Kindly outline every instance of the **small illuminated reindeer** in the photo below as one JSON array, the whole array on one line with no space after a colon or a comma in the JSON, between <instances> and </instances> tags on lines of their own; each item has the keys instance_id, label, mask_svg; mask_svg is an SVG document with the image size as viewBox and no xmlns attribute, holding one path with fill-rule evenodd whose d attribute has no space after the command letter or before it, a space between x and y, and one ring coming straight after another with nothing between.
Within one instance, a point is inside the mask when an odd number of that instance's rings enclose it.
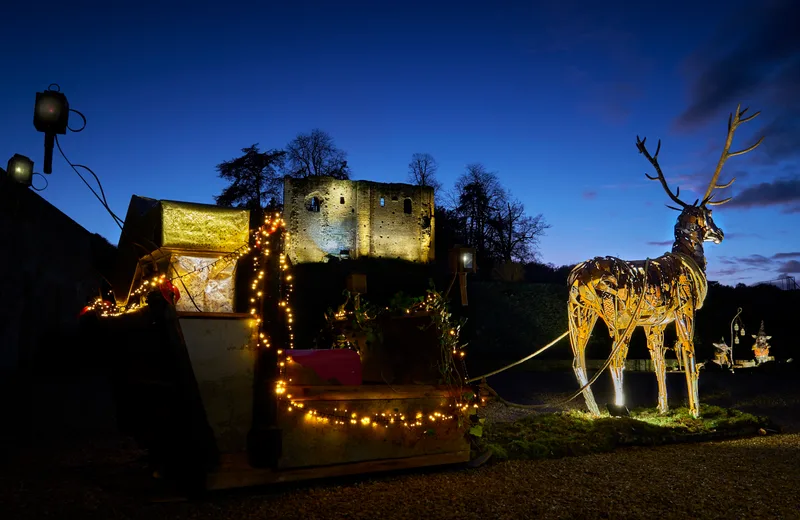
<instances>
[{"instance_id":1,"label":"small illuminated reindeer","mask_svg":"<svg viewBox=\"0 0 800 520\"><path fill-rule=\"evenodd\" d=\"M597 257L577 265L568 276L569 294L568 312L570 339L574 355L573 367L589 410L592 414L599 415L599 410L588 382L586 365L585 348L598 317L603 319L613 340L610 368L615 390L615 403L624 406L623 373L631 335L636 325L644 328L658 383L658 409L661 414L668 411L665 361L664 330L669 323L675 323L688 390L690 414L699 417L698 385L699 365L696 361L693 341L696 310L702 307L707 292L706 263L703 247L705 240L719 244L725 235L713 222L710 206L723 204L731 198L713 202L714 190L729 187L736 178L723 185L716 184L727 158L747 153L760 145L764 138L748 148L737 152L729 152L735 132L739 125L757 117L758 112L742 120L745 111L738 108L729 118L727 136L723 151L703 198L690 205L679 199L680 188L673 195L657 160L661 144L660 139L653 157L646 149L644 140L637 139L637 148L655 168L657 176L646 175L650 180L659 180L670 199L680 207L667 206L680 212L675 227L675 240L671 252L654 259L627 261L612 257Z\"/></svg>"}]
</instances>

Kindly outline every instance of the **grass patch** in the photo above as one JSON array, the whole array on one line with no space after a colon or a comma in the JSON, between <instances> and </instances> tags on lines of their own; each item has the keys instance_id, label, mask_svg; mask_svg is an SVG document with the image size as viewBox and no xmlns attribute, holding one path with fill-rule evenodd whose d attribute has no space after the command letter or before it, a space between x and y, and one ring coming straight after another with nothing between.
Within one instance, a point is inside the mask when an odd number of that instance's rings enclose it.
<instances>
[{"instance_id":1,"label":"grass patch","mask_svg":"<svg viewBox=\"0 0 800 520\"><path fill-rule=\"evenodd\" d=\"M497 459L531 459L552 458L608 452L622 446L650 446L673 443L694 442L754 434L761 428L772 428L769 419L756 416L736 410L701 404L701 419L695 419L690 416L687 408L680 408L662 416L654 409L632 409L630 418L615 418L605 415L597 419L585 412L573 411L532 415L512 422L486 422L482 437L477 441L480 450L490 449Z\"/></svg>"}]
</instances>

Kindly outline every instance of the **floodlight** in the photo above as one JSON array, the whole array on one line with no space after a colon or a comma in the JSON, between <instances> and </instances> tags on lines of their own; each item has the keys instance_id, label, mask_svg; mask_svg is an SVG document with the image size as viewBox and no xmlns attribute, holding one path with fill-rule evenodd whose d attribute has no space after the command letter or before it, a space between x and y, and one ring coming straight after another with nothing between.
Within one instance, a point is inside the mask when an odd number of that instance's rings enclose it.
<instances>
[{"instance_id":1,"label":"floodlight","mask_svg":"<svg viewBox=\"0 0 800 520\"><path fill-rule=\"evenodd\" d=\"M13 181L28 187L32 186L32 180L34 164L32 160L27 157L17 154L10 158L7 165L7 175Z\"/></svg>"},{"instance_id":2,"label":"floodlight","mask_svg":"<svg viewBox=\"0 0 800 520\"><path fill-rule=\"evenodd\" d=\"M630 417L630 413L628 409L625 405L620 405L609 403L607 403L606 407L609 413L613 417Z\"/></svg>"}]
</instances>

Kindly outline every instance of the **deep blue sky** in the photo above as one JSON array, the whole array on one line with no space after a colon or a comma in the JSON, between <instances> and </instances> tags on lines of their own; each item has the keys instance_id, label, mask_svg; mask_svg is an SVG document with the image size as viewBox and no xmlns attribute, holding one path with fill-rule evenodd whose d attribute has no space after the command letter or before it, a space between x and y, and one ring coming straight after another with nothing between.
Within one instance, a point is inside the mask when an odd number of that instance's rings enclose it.
<instances>
[{"instance_id":1,"label":"deep blue sky","mask_svg":"<svg viewBox=\"0 0 800 520\"><path fill-rule=\"evenodd\" d=\"M84 132L62 136L62 147L73 162L89 165L100 176L112 208L123 217L131 195L209 203L222 187L214 166L255 142L263 148L281 148L298 133L321 127L345 150L356 179L404 182L411 153L430 152L440 164L439 178L448 189L467 164L478 161L494 172L532 214L542 213L552 226L541 243L541 260L561 265L604 254L631 259L657 256L670 248L676 213L663 206L669 201L659 184L644 178L653 169L634 147L636 134L664 141L659 158L667 178L690 204L704 192L724 141L727 115L739 102L763 113L738 131L733 148L747 147L764 131L767 137L762 147L748 156L730 158L720 181L737 175L732 202L715 210L715 220L727 233L722 245L706 245L710 278L731 284L772 279L784 272L800 276L800 34L795 25L800 16L797 1L727 2L548 2L538 9L535 2L219 2L137 2L30 2L4 9L0 38L4 78L0 85L0 156L29 155L41 171L44 137L32 128L33 96L55 81L89 121ZM120 233L105 211L57 153L44 197L85 227L116 243Z\"/></svg>"}]
</instances>

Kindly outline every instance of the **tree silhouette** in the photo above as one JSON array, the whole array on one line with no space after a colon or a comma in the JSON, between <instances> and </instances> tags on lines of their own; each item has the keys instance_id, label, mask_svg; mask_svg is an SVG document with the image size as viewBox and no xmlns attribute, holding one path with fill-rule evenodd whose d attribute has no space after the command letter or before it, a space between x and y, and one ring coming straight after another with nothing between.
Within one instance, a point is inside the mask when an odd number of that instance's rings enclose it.
<instances>
[{"instance_id":1,"label":"tree silhouette","mask_svg":"<svg viewBox=\"0 0 800 520\"><path fill-rule=\"evenodd\" d=\"M438 165L433 156L427 153L414 153L408 167L408 176L409 182L415 185L431 187L434 189L434 193L438 192L441 187L441 183L436 178L436 174L438 170Z\"/></svg>"},{"instance_id":2,"label":"tree silhouette","mask_svg":"<svg viewBox=\"0 0 800 520\"><path fill-rule=\"evenodd\" d=\"M300 134L287 145L286 150L288 166L287 173L293 177L302 178L316 176L328 176L345 180L350 178L350 170L346 160L346 153L336 147L332 137L322 130L314 129L308 134Z\"/></svg>"},{"instance_id":3,"label":"tree silhouette","mask_svg":"<svg viewBox=\"0 0 800 520\"><path fill-rule=\"evenodd\" d=\"M489 224L491 218L505 201L505 194L495 173L487 171L485 167L479 163L468 164L465 171L458 179L455 186L454 200L455 212L459 217L461 230L461 239L467 244L475 248L479 261L486 260L492 256L492 246L490 237L493 230Z\"/></svg>"},{"instance_id":4,"label":"tree silhouette","mask_svg":"<svg viewBox=\"0 0 800 520\"><path fill-rule=\"evenodd\" d=\"M260 222L263 210L268 207L273 208L279 206L281 195L281 178L279 173L283 166L285 152L278 150L263 152L259 151L258 144L242 149L243 155L239 157L221 163L216 167L219 177L229 181L229 185L222 190L221 194L214 197L216 203L221 206L246 208L251 209L252 222Z\"/></svg>"},{"instance_id":5,"label":"tree silhouette","mask_svg":"<svg viewBox=\"0 0 800 520\"><path fill-rule=\"evenodd\" d=\"M539 239L550 226L545 220L542 214L532 217L525 214L524 206L519 200L506 201L506 206L500 209L489 222L494 232L491 236L493 251L496 257L505 262L530 262L536 260L538 255L538 245Z\"/></svg>"}]
</instances>

